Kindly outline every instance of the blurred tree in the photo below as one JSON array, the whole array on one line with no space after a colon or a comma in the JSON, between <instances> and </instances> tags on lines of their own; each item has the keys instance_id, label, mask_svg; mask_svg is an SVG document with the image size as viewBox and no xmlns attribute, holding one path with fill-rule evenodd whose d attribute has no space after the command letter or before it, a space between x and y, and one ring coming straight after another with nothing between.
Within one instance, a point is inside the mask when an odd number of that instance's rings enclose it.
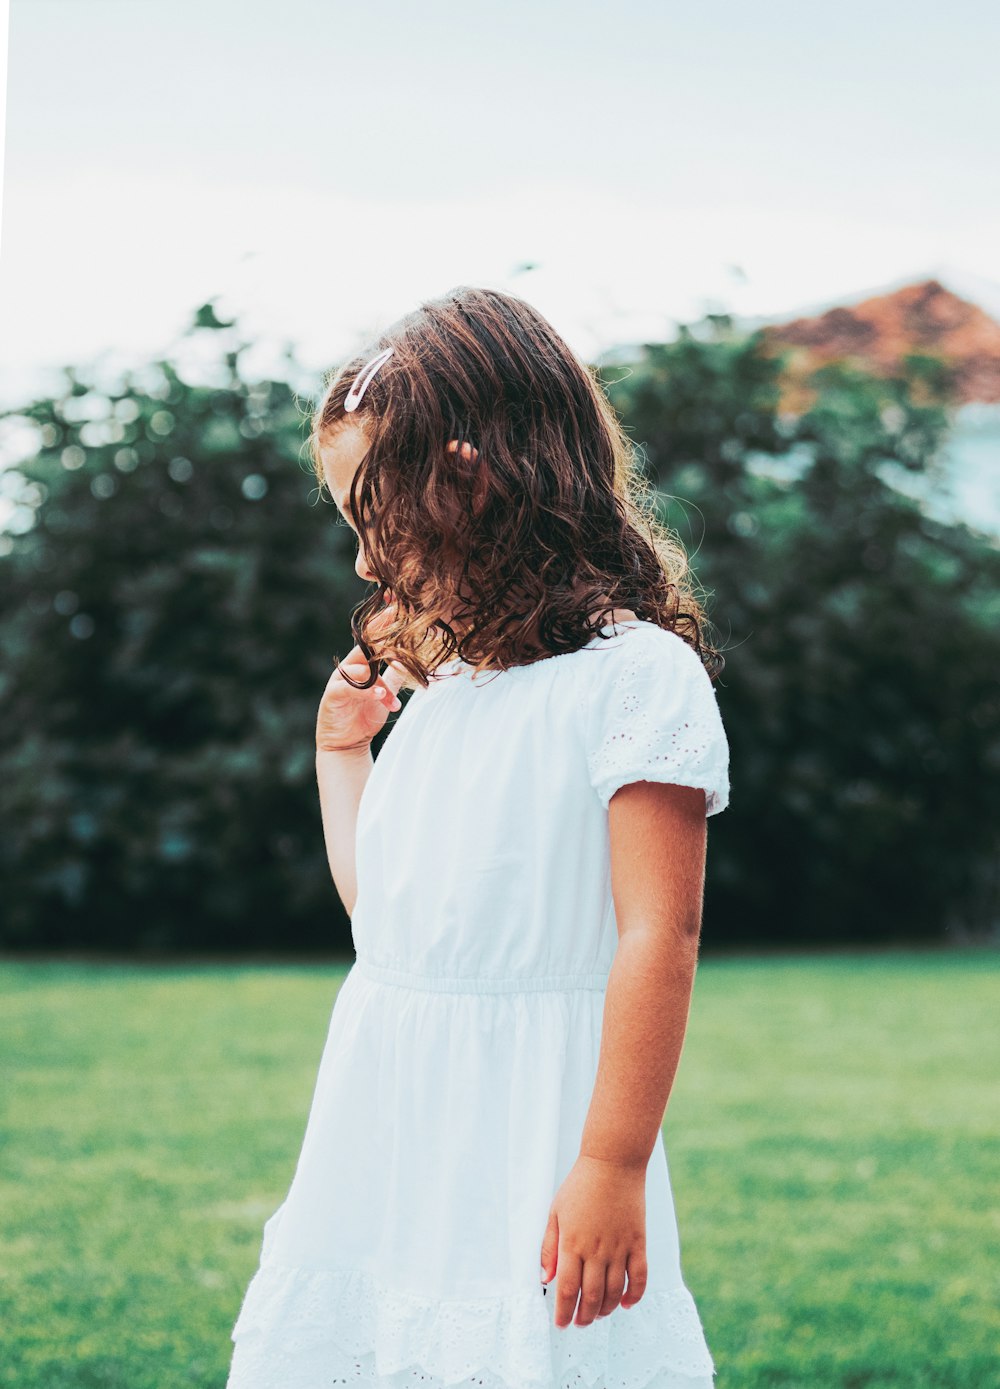
<instances>
[{"instance_id":1,"label":"blurred tree","mask_svg":"<svg viewBox=\"0 0 1000 1389\"><path fill-rule=\"evenodd\" d=\"M9 473L34 521L9 537L0 564L0 601L4 662L0 686L1 940L6 946L231 947L295 944L348 949L350 926L330 878L323 848L312 753L316 707L335 660L351 646L349 614L363 590L354 572L353 534L318 488L303 448L305 411L286 383L243 380L238 367L243 345L225 353L212 385L188 383L167 360L155 363L106 393L68 369L65 394L18 410L39 432L38 454ZM208 305L199 310L188 336L209 349L225 327Z\"/></svg>"},{"instance_id":2,"label":"blurred tree","mask_svg":"<svg viewBox=\"0 0 1000 1389\"><path fill-rule=\"evenodd\" d=\"M1000 906L1000 557L996 538L937 521L900 483L917 475L928 499L939 484L939 448L950 424L951 373L931 358L911 356L899 376L881 379L835 362L812 375L813 406L796 419L777 415L782 358L763 353L759 335L737 337L723 315L696 336L684 329L674 344L647 347L626 378L605 372L611 398L643 451L659 492L662 517L685 541L728 663L716 690L732 744L732 804L713 833L705 943L872 941L981 934L997 930ZM697 513L703 529L692 535L687 508Z\"/></svg>"}]
</instances>

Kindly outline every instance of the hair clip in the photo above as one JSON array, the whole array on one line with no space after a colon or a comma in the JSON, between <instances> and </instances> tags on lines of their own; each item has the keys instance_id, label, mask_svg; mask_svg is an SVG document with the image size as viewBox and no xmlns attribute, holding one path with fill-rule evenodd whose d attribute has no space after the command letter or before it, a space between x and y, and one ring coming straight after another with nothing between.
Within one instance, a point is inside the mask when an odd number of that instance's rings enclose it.
<instances>
[{"instance_id":1,"label":"hair clip","mask_svg":"<svg viewBox=\"0 0 1000 1389\"><path fill-rule=\"evenodd\" d=\"M350 413L357 409L371 381L378 370L393 353L394 349L390 347L380 353L358 373L344 401L344 411Z\"/></svg>"}]
</instances>

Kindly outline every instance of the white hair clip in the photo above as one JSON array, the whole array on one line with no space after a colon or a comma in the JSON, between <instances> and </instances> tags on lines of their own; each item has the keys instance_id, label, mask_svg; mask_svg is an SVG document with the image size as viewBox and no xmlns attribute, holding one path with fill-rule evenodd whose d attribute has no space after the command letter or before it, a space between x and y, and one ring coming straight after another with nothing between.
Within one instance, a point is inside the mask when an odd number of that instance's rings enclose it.
<instances>
[{"instance_id":1,"label":"white hair clip","mask_svg":"<svg viewBox=\"0 0 1000 1389\"><path fill-rule=\"evenodd\" d=\"M371 381L378 370L393 353L394 349L390 347L380 353L358 373L348 393L344 403L344 411L350 413L357 409Z\"/></svg>"}]
</instances>

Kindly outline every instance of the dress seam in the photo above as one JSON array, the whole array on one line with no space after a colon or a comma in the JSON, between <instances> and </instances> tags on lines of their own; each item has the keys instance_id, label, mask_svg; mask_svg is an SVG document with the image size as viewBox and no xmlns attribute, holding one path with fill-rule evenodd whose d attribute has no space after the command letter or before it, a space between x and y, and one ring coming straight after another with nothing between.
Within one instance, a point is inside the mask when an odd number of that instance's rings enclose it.
<instances>
[{"instance_id":1,"label":"dress seam","mask_svg":"<svg viewBox=\"0 0 1000 1389\"><path fill-rule=\"evenodd\" d=\"M567 993L579 991L604 991L607 986L609 971L598 971L583 973L513 976L453 976L416 972L381 964L367 957L358 956L350 971L382 983L434 993L463 993L474 994L546 992Z\"/></svg>"}]
</instances>

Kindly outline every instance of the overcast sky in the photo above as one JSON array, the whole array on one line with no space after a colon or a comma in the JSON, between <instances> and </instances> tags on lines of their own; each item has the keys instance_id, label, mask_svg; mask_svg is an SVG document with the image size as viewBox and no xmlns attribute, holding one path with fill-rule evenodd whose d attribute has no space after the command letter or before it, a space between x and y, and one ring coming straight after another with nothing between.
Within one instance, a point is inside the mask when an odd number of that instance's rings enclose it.
<instances>
[{"instance_id":1,"label":"overcast sky","mask_svg":"<svg viewBox=\"0 0 1000 1389\"><path fill-rule=\"evenodd\" d=\"M423 0L347 3L325 0L11 0L0 272L0 393L9 397L37 367L158 351L176 337L197 305L214 294L266 343L292 343L304 364L320 369L424 297L460 283L494 284L530 298L584 354L622 340L663 336L710 307L771 316L822 305L948 266L1000 284L1000 101L997 78L1000 8L997 3L843 0L838 5L692 0L508 0L502 5Z\"/></svg>"}]
</instances>

